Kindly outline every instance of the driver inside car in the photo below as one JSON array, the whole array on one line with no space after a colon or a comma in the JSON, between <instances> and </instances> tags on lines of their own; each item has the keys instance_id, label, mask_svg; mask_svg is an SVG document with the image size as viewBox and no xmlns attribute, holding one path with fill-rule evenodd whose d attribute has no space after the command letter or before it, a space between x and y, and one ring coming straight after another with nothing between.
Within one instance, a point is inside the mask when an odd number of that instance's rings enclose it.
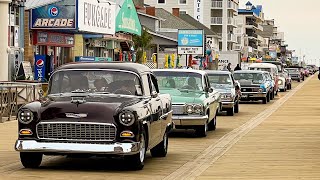
<instances>
[{"instance_id":1,"label":"driver inside car","mask_svg":"<svg viewBox=\"0 0 320 180\"><path fill-rule=\"evenodd\" d=\"M99 91L105 91L105 89L106 89L108 84L106 80L103 78L99 79L97 79L94 81L94 85L96 89L94 90Z\"/></svg>"},{"instance_id":2,"label":"driver inside car","mask_svg":"<svg viewBox=\"0 0 320 180\"><path fill-rule=\"evenodd\" d=\"M192 87L192 89L197 90L198 90L198 88L196 80L194 77L189 77L188 82L188 86Z\"/></svg>"}]
</instances>

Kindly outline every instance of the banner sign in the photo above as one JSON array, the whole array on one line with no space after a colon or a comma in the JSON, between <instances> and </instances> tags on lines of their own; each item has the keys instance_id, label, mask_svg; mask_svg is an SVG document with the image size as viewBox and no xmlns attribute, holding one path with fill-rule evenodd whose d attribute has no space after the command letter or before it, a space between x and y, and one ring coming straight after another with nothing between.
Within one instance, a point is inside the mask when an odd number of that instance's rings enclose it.
<instances>
[{"instance_id":1,"label":"banner sign","mask_svg":"<svg viewBox=\"0 0 320 180\"><path fill-rule=\"evenodd\" d=\"M44 55L35 55L34 74L35 73L34 79L42 82L43 81L45 80L45 75L46 71L45 73L46 67L45 69L46 65L45 67L46 61L46 56Z\"/></svg>"},{"instance_id":2,"label":"banner sign","mask_svg":"<svg viewBox=\"0 0 320 180\"><path fill-rule=\"evenodd\" d=\"M135 35L141 36L141 26L137 12L134 4L132 0L124 0L123 5L122 3L121 8L116 18L116 32L127 32L133 34L137 34Z\"/></svg>"},{"instance_id":3,"label":"banner sign","mask_svg":"<svg viewBox=\"0 0 320 180\"><path fill-rule=\"evenodd\" d=\"M178 54L189 54L196 55L203 54L203 47L178 47Z\"/></svg>"},{"instance_id":4,"label":"banner sign","mask_svg":"<svg viewBox=\"0 0 320 180\"><path fill-rule=\"evenodd\" d=\"M115 12L116 6L114 2L110 1L103 1L103 3L100 3L97 1L78 0L78 14L79 12L78 21L78 30L80 31L97 33L102 34L115 34L115 22L116 16Z\"/></svg>"},{"instance_id":5,"label":"banner sign","mask_svg":"<svg viewBox=\"0 0 320 180\"><path fill-rule=\"evenodd\" d=\"M203 5L204 7L203 2L205 0L194 0L194 19L195 19L201 23L203 23Z\"/></svg>"},{"instance_id":6,"label":"banner sign","mask_svg":"<svg viewBox=\"0 0 320 180\"><path fill-rule=\"evenodd\" d=\"M30 21L30 28L33 29L76 29L76 11L75 0L64 0L66 1L59 2L52 4L36 8L31 10ZM67 3L71 3L71 5L64 5Z\"/></svg>"},{"instance_id":7,"label":"banner sign","mask_svg":"<svg viewBox=\"0 0 320 180\"><path fill-rule=\"evenodd\" d=\"M202 30L198 30L194 29L196 30L178 30L178 54L186 54L203 55L204 53L204 48L203 50L204 44L204 31Z\"/></svg>"}]
</instances>

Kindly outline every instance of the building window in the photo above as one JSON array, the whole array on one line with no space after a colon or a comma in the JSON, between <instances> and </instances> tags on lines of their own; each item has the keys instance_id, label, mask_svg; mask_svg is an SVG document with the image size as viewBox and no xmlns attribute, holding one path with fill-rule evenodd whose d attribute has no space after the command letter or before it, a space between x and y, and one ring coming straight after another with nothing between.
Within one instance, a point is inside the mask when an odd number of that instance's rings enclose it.
<instances>
[{"instance_id":1,"label":"building window","mask_svg":"<svg viewBox=\"0 0 320 180\"><path fill-rule=\"evenodd\" d=\"M181 13L179 14L187 14L187 11L183 10L179 12Z\"/></svg>"},{"instance_id":2,"label":"building window","mask_svg":"<svg viewBox=\"0 0 320 180\"><path fill-rule=\"evenodd\" d=\"M187 4L187 0L179 0L179 4Z\"/></svg>"},{"instance_id":3,"label":"building window","mask_svg":"<svg viewBox=\"0 0 320 180\"><path fill-rule=\"evenodd\" d=\"M158 4L165 4L165 0L158 0Z\"/></svg>"}]
</instances>

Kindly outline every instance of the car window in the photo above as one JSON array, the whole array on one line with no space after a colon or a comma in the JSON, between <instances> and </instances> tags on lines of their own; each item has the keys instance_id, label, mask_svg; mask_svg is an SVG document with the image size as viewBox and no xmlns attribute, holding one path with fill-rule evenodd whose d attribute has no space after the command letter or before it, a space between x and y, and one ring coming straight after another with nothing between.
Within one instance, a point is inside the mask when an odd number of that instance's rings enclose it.
<instances>
[{"instance_id":1,"label":"car window","mask_svg":"<svg viewBox=\"0 0 320 180\"><path fill-rule=\"evenodd\" d=\"M154 92L155 91L159 93L159 91L157 87L156 88L157 81L156 83L157 79L153 76L154 75L148 74L149 84L150 92Z\"/></svg>"},{"instance_id":2,"label":"car window","mask_svg":"<svg viewBox=\"0 0 320 180\"><path fill-rule=\"evenodd\" d=\"M235 79L241 81L239 80L243 80L252 81L254 83L262 83L264 82L264 78L262 73L235 73L234 75Z\"/></svg>"},{"instance_id":3,"label":"car window","mask_svg":"<svg viewBox=\"0 0 320 180\"><path fill-rule=\"evenodd\" d=\"M231 77L230 78L229 74L209 74L209 81L211 86L215 88L228 87L232 87L233 85L233 83Z\"/></svg>"},{"instance_id":4,"label":"car window","mask_svg":"<svg viewBox=\"0 0 320 180\"><path fill-rule=\"evenodd\" d=\"M204 91L203 83L204 84L203 80L202 75L198 73L188 72L184 72L164 71L157 71L153 73L156 75L156 76L158 80L158 84L160 92L163 90L173 89L177 89L181 91L188 90L200 91Z\"/></svg>"},{"instance_id":5,"label":"car window","mask_svg":"<svg viewBox=\"0 0 320 180\"><path fill-rule=\"evenodd\" d=\"M52 78L50 82L50 89L49 94L64 93L84 92L89 93L108 93L128 95L142 95L142 91L141 87L140 78L136 75L132 73L128 72L119 71L97 70L68 70L66 71L60 71L55 73Z\"/></svg>"}]
</instances>

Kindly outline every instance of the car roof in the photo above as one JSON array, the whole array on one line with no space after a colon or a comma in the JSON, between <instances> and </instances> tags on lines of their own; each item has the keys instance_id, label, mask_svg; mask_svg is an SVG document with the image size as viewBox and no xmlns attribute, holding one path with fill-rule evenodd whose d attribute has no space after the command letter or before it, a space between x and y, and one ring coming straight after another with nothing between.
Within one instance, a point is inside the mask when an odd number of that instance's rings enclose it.
<instances>
[{"instance_id":1,"label":"car roof","mask_svg":"<svg viewBox=\"0 0 320 180\"><path fill-rule=\"evenodd\" d=\"M227 74L228 75L232 74L232 73L228 71L216 70L205 70L206 73L211 74Z\"/></svg>"},{"instance_id":2,"label":"car roof","mask_svg":"<svg viewBox=\"0 0 320 180\"><path fill-rule=\"evenodd\" d=\"M235 74L238 73L263 73L267 71L253 70L239 70L234 72Z\"/></svg>"},{"instance_id":3,"label":"car roof","mask_svg":"<svg viewBox=\"0 0 320 180\"><path fill-rule=\"evenodd\" d=\"M284 64L278 61L263 61L263 63L267 63L279 65L283 65Z\"/></svg>"},{"instance_id":4,"label":"car roof","mask_svg":"<svg viewBox=\"0 0 320 180\"><path fill-rule=\"evenodd\" d=\"M78 62L74 63L71 63L60 66L57 70L76 69L102 69L100 70L107 69L116 69L120 70L131 71L140 74L140 73L151 72L150 68L144 65L136 63L128 62Z\"/></svg>"},{"instance_id":5,"label":"car roof","mask_svg":"<svg viewBox=\"0 0 320 180\"><path fill-rule=\"evenodd\" d=\"M206 72L202 70L188 69L152 69L153 72L186 72L197 73L203 75L207 74Z\"/></svg>"},{"instance_id":6,"label":"car roof","mask_svg":"<svg viewBox=\"0 0 320 180\"><path fill-rule=\"evenodd\" d=\"M276 68L278 67L274 64L270 63L252 63L254 64L250 64L249 67L253 67L266 68Z\"/></svg>"}]
</instances>

